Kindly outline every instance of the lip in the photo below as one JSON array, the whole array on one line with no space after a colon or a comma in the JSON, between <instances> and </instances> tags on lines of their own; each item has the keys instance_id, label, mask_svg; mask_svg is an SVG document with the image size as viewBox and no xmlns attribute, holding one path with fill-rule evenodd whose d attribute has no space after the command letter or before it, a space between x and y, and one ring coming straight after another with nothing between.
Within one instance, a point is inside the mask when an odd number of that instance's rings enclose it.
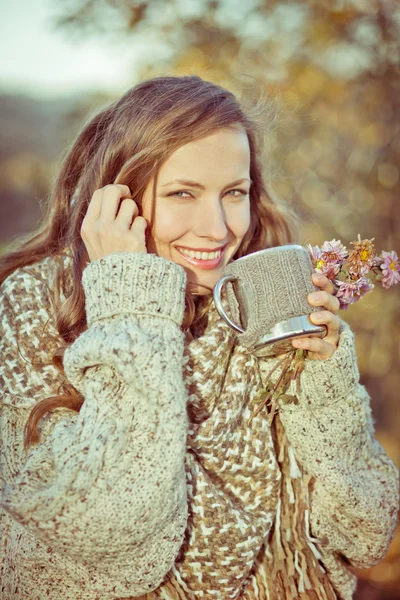
<instances>
[{"instance_id":1,"label":"lip","mask_svg":"<svg viewBox=\"0 0 400 600\"><path fill-rule=\"evenodd\" d=\"M175 248L180 255L190 264L204 270L209 270L217 268L221 262L224 256L225 250L227 245L224 246L216 249L217 250L203 249L197 249L187 248L182 246L182 248L195 251L200 251L209 252L221 250L221 256L212 260L204 260L192 258L187 256L180 252L178 247Z\"/></svg>"}]
</instances>

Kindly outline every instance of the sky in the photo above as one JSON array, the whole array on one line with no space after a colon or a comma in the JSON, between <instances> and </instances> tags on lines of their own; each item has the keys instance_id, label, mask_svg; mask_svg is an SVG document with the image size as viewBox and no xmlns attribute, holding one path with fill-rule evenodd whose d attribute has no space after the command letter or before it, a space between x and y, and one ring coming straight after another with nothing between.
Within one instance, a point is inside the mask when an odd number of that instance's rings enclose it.
<instances>
[{"instance_id":1,"label":"sky","mask_svg":"<svg viewBox=\"0 0 400 600\"><path fill-rule=\"evenodd\" d=\"M39 98L53 98L72 95L87 91L109 91L118 94L136 82L136 67L141 49L130 46L126 39L118 45L107 40L102 43L101 38L90 37L86 40L77 40L64 31L54 29L51 21L59 0L0 0L0 92L20 93Z\"/></svg>"}]
</instances>

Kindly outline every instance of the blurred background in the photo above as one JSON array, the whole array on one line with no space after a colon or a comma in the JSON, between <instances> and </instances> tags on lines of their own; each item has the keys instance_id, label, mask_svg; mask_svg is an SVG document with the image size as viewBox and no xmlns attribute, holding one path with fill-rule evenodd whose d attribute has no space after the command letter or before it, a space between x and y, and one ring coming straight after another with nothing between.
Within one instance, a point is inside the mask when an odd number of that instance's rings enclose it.
<instances>
[{"instance_id":1,"label":"blurred background","mask_svg":"<svg viewBox=\"0 0 400 600\"><path fill-rule=\"evenodd\" d=\"M271 143L273 169L268 163L268 177L278 195L294 205L304 222L301 243L322 244L324 240L339 239L346 245L357 237L374 238L377 251L395 249L400 255L400 108L400 3L396 0L146 0L0 0L0 249L4 251L12 240L32 230L41 218L43 204L63 153L87 117L143 78L163 74L196 74L221 84L245 97L258 96L261 89L279 100L282 112ZM379 288L341 315L354 329L362 379L371 394L377 437L395 463L400 467L399 353L400 345L400 285L387 290ZM371 569L359 572L358 600L400 600L400 535L398 531L385 559Z\"/></svg>"}]
</instances>

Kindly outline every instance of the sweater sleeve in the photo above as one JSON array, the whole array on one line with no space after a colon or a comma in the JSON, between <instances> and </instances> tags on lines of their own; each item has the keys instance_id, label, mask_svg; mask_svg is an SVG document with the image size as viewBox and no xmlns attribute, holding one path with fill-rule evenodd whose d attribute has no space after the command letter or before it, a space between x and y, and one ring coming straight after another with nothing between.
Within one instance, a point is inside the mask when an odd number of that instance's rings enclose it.
<instances>
[{"instance_id":1,"label":"sweater sleeve","mask_svg":"<svg viewBox=\"0 0 400 600\"><path fill-rule=\"evenodd\" d=\"M85 399L79 413L57 409L45 425L39 445L33 447L20 470L3 489L2 506L18 521L28 528L55 550L96 573L96 585L105 573L115 595L140 595L158 587L175 560L182 543L187 520L186 478L184 467L187 429L186 396L182 372L184 337L180 329L184 306L185 275L182 268L170 261L149 254L113 253L89 264L84 271L82 281L86 299L87 328L64 353L64 367L67 378ZM12 320L12 315L5 314L2 320Z\"/></svg>"},{"instance_id":2,"label":"sweater sleeve","mask_svg":"<svg viewBox=\"0 0 400 600\"><path fill-rule=\"evenodd\" d=\"M282 404L279 410L288 440L293 448L296 457L305 470L315 478L310 497L310 523L312 534L327 541L326 546L329 551L341 554L355 567L368 567L379 561L385 554L393 536L397 518L399 479L398 470L374 437L374 429L369 396L365 388L360 384L354 342L354 336L347 324L343 322L339 345L332 357L322 361L306 360L305 368L301 376L298 404Z\"/></svg>"}]
</instances>

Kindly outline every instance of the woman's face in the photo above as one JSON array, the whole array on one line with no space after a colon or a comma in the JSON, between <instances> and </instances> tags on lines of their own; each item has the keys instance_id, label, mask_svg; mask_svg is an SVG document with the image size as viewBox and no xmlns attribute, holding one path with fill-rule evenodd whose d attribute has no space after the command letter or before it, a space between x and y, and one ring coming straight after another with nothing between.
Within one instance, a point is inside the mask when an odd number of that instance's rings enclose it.
<instances>
[{"instance_id":1,"label":"woman's face","mask_svg":"<svg viewBox=\"0 0 400 600\"><path fill-rule=\"evenodd\" d=\"M189 281L195 284L194 293L207 295L221 276L224 267L233 257L250 225L250 151L247 135L241 127L223 128L204 138L189 143L176 150L163 165L158 174L155 197L155 207L152 211L154 180L146 188L143 198L143 216L149 222L153 218L147 240L148 251L171 260L185 268Z\"/></svg>"}]
</instances>

